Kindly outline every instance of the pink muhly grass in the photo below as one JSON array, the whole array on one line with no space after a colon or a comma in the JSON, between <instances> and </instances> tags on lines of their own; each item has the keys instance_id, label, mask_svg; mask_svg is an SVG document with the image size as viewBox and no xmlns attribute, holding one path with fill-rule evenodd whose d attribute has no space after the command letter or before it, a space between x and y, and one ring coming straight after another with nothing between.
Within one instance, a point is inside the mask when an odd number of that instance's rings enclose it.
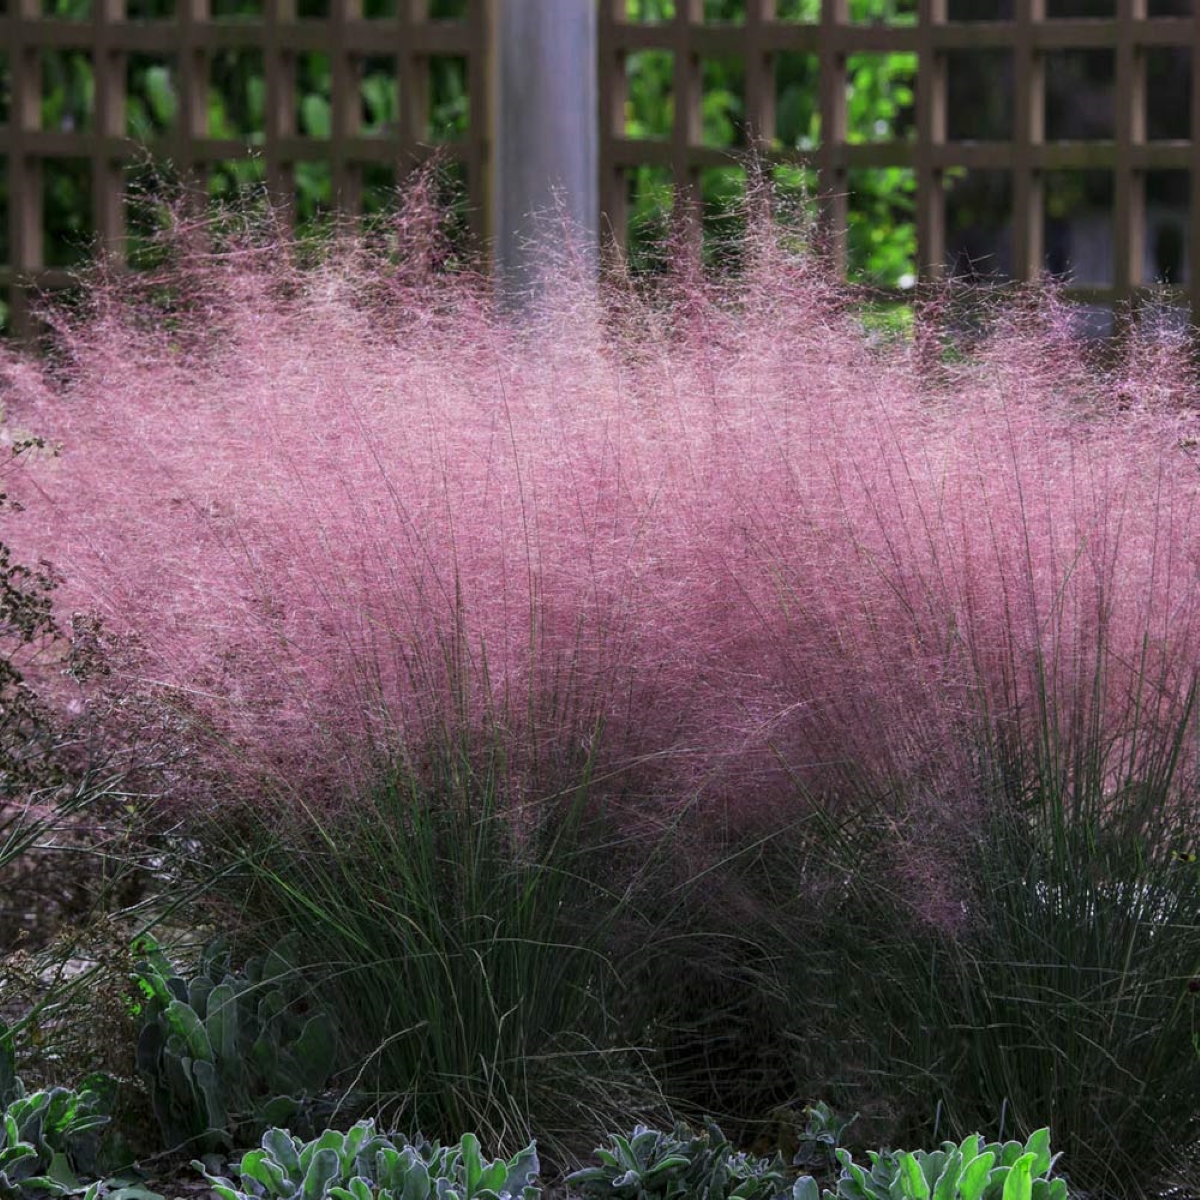
<instances>
[{"instance_id":1,"label":"pink muhly grass","mask_svg":"<svg viewBox=\"0 0 1200 1200\"><path fill-rule=\"evenodd\" d=\"M10 536L28 558L50 557L63 575L62 606L96 611L143 650L136 682L190 717L198 758L241 788L270 777L307 798L344 795L383 754L414 762L448 730L489 732L506 747L516 789L546 765L577 763L599 737L605 764L666 805L697 798L735 820L772 818L806 801L852 808L867 791L895 804L897 821L964 819L981 800L980 729L1033 736L1037 710L1067 716L1094 704L1099 669L1115 780L1129 769L1131 709L1166 720L1192 684L1198 637L1196 475L1186 365L1161 339L1142 345L1115 375L1086 365L1051 298L997 320L966 362L932 369L920 346L871 346L836 285L766 226L752 230L745 276L718 286L683 274L656 299L591 294L567 280L544 311L517 327L495 311L481 281L402 269L368 242L345 240L314 269L299 271L285 241L185 251L155 284L178 297L172 329L148 305L149 284L105 282L92 294L89 315L61 327L59 359L43 371L11 358L3 362L6 417L62 445L62 454L22 473L27 511Z\"/></svg>"}]
</instances>

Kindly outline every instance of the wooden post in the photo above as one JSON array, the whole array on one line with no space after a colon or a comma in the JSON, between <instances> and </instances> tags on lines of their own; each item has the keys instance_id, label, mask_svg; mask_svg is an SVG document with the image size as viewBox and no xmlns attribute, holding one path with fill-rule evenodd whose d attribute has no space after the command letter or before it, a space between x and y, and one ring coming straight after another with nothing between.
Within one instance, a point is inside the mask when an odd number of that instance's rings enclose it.
<instances>
[{"instance_id":1,"label":"wooden post","mask_svg":"<svg viewBox=\"0 0 1200 1200\"><path fill-rule=\"evenodd\" d=\"M503 299L518 308L544 291L558 258L567 247L592 271L596 270L599 208L597 65L597 16L595 0L497 0L495 12L495 177L493 194L496 280Z\"/></svg>"}]
</instances>

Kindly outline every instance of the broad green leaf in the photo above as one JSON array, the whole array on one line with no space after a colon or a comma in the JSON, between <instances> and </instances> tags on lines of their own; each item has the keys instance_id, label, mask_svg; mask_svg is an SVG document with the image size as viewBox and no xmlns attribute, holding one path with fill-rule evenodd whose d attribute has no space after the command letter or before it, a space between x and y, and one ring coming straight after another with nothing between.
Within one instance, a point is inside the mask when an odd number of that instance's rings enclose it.
<instances>
[{"instance_id":1,"label":"broad green leaf","mask_svg":"<svg viewBox=\"0 0 1200 1200\"><path fill-rule=\"evenodd\" d=\"M1032 1186L1032 1167L1035 1157L1032 1152L1019 1157L1012 1167L1005 1181L1001 1200L1031 1200Z\"/></svg>"},{"instance_id":2,"label":"broad green leaf","mask_svg":"<svg viewBox=\"0 0 1200 1200\"><path fill-rule=\"evenodd\" d=\"M210 1044L218 1060L225 1064L239 1064L239 1014L236 994L233 987L225 982L211 989L208 998L204 1028Z\"/></svg>"},{"instance_id":3,"label":"broad green leaf","mask_svg":"<svg viewBox=\"0 0 1200 1200\"><path fill-rule=\"evenodd\" d=\"M423 1162L415 1160L408 1170L404 1182L403 1190L398 1200L428 1200L431 1190L431 1182L428 1170Z\"/></svg>"},{"instance_id":4,"label":"broad green leaf","mask_svg":"<svg viewBox=\"0 0 1200 1200\"><path fill-rule=\"evenodd\" d=\"M1050 1131L1048 1127L1043 1127L1032 1134L1028 1140L1025 1147L1026 1152L1033 1154L1032 1176L1043 1176L1049 1169L1052 1161L1050 1149Z\"/></svg>"},{"instance_id":5,"label":"broad green leaf","mask_svg":"<svg viewBox=\"0 0 1200 1200\"><path fill-rule=\"evenodd\" d=\"M820 1190L814 1177L810 1175L805 1175L798 1178L793 1185L792 1194L792 1200L820 1200Z\"/></svg>"},{"instance_id":6,"label":"broad green leaf","mask_svg":"<svg viewBox=\"0 0 1200 1200\"><path fill-rule=\"evenodd\" d=\"M468 1133L461 1136L460 1147L467 1195L471 1196L478 1188L483 1169L479 1143L477 1138L474 1134Z\"/></svg>"},{"instance_id":7,"label":"broad green leaf","mask_svg":"<svg viewBox=\"0 0 1200 1200\"><path fill-rule=\"evenodd\" d=\"M900 1156L900 1177L903 1189L903 1193L907 1200L930 1200L930 1188L919 1163L913 1154L906 1152Z\"/></svg>"},{"instance_id":8,"label":"broad green leaf","mask_svg":"<svg viewBox=\"0 0 1200 1200\"><path fill-rule=\"evenodd\" d=\"M182 1038L188 1057L209 1062L213 1059L212 1047L202 1023L194 1010L186 1003L177 999L170 1002L165 1013L165 1018L170 1028Z\"/></svg>"},{"instance_id":9,"label":"broad green leaf","mask_svg":"<svg viewBox=\"0 0 1200 1200\"><path fill-rule=\"evenodd\" d=\"M914 1155L917 1159L927 1184L931 1191L942 1171L947 1156L944 1151L940 1150L921 1155Z\"/></svg>"},{"instance_id":10,"label":"broad green leaf","mask_svg":"<svg viewBox=\"0 0 1200 1200\"><path fill-rule=\"evenodd\" d=\"M490 1191L497 1192L503 1189L508 1177L507 1165L501 1160L496 1160L489 1164L485 1164L480 1174L475 1191L476 1195Z\"/></svg>"},{"instance_id":11,"label":"broad green leaf","mask_svg":"<svg viewBox=\"0 0 1200 1200\"><path fill-rule=\"evenodd\" d=\"M297 1142L287 1130L282 1128L271 1128L262 1136L261 1143L263 1148L283 1169L288 1177L298 1182L301 1174L300 1154Z\"/></svg>"},{"instance_id":12,"label":"broad green leaf","mask_svg":"<svg viewBox=\"0 0 1200 1200\"><path fill-rule=\"evenodd\" d=\"M208 999L214 987L214 981L204 974L200 974L191 979L187 986L187 1004L199 1015L207 1013Z\"/></svg>"},{"instance_id":13,"label":"broad green leaf","mask_svg":"<svg viewBox=\"0 0 1200 1200\"><path fill-rule=\"evenodd\" d=\"M65 1152L59 1151L54 1153L45 1175L68 1191L83 1190Z\"/></svg>"},{"instance_id":14,"label":"broad green leaf","mask_svg":"<svg viewBox=\"0 0 1200 1200\"><path fill-rule=\"evenodd\" d=\"M294 1053L301 1069L300 1087L304 1090L315 1091L323 1087L332 1073L336 1056L335 1038L331 1021L326 1014L318 1014L307 1021L294 1047Z\"/></svg>"},{"instance_id":15,"label":"broad green leaf","mask_svg":"<svg viewBox=\"0 0 1200 1200\"><path fill-rule=\"evenodd\" d=\"M208 1132L224 1134L228 1126L228 1118L224 1103L224 1092L212 1061L193 1061L191 1068L191 1074L204 1100Z\"/></svg>"},{"instance_id":16,"label":"broad green leaf","mask_svg":"<svg viewBox=\"0 0 1200 1200\"><path fill-rule=\"evenodd\" d=\"M243 1155L238 1169L243 1179L251 1179L261 1184L269 1194L281 1190L280 1186L286 1178L286 1173L282 1165L275 1160L266 1149L256 1149Z\"/></svg>"},{"instance_id":17,"label":"broad green leaf","mask_svg":"<svg viewBox=\"0 0 1200 1200\"><path fill-rule=\"evenodd\" d=\"M959 1180L958 1189L961 1200L979 1200L987 1186L995 1157L994 1153L989 1151L979 1155L964 1165Z\"/></svg>"},{"instance_id":18,"label":"broad green leaf","mask_svg":"<svg viewBox=\"0 0 1200 1200\"><path fill-rule=\"evenodd\" d=\"M508 1189L513 1192L531 1185L540 1172L540 1164L536 1149L536 1143L532 1142L511 1159L508 1164Z\"/></svg>"},{"instance_id":19,"label":"broad green leaf","mask_svg":"<svg viewBox=\"0 0 1200 1200\"><path fill-rule=\"evenodd\" d=\"M962 1167L962 1156L960 1151L956 1148L946 1156L944 1165L931 1190L932 1200L954 1200L958 1193L958 1188Z\"/></svg>"},{"instance_id":20,"label":"broad green leaf","mask_svg":"<svg viewBox=\"0 0 1200 1200\"><path fill-rule=\"evenodd\" d=\"M690 1160L686 1157L679 1155L671 1155L661 1160L642 1173L640 1177L648 1182L657 1178L661 1175L681 1167L685 1168L689 1166Z\"/></svg>"},{"instance_id":21,"label":"broad green leaf","mask_svg":"<svg viewBox=\"0 0 1200 1200\"><path fill-rule=\"evenodd\" d=\"M327 1147L317 1151L310 1161L303 1180L300 1194L303 1200L322 1200L330 1183L338 1177L340 1168L339 1156L335 1148Z\"/></svg>"}]
</instances>

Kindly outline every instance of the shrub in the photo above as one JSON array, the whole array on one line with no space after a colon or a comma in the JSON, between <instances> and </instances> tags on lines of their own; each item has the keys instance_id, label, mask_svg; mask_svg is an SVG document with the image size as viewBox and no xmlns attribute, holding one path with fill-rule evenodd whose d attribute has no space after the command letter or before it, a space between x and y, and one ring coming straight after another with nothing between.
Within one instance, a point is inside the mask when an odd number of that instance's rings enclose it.
<instances>
[{"instance_id":1,"label":"shrub","mask_svg":"<svg viewBox=\"0 0 1200 1200\"><path fill-rule=\"evenodd\" d=\"M509 1160L484 1161L477 1137L465 1133L454 1145L442 1146L419 1137L411 1142L403 1136L378 1132L373 1121L362 1121L344 1133L328 1129L312 1142L304 1143L284 1129L274 1128L263 1134L261 1148L245 1153L236 1169L237 1182L210 1173L197 1161L220 1200L300 1200L428 1200L431 1196L441 1200L537 1200L542 1191L534 1184L540 1167L535 1147L532 1143Z\"/></svg>"},{"instance_id":2,"label":"shrub","mask_svg":"<svg viewBox=\"0 0 1200 1200\"><path fill-rule=\"evenodd\" d=\"M229 1149L280 1121L302 1130L311 1120L313 1105L330 1080L336 1061L335 1036L327 1014L311 1011L311 986L300 986L286 945L235 972L225 943L212 943L203 951L197 971L186 981L152 940L143 936L138 949L143 956L136 965L141 1023L136 1054L138 1073L147 1088L165 1147L200 1153Z\"/></svg>"},{"instance_id":3,"label":"shrub","mask_svg":"<svg viewBox=\"0 0 1200 1200\"><path fill-rule=\"evenodd\" d=\"M256 865L240 923L318 921L329 962L348 961L345 1010L361 978L417 980L470 1046L503 1046L500 1057L457 1063L436 1045L423 1075L444 1114L516 1113L530 1066L557 1062L572 1020L594 1048L669 1045L671 1025L706 1029L723 978L740 980L739 1024L771 1038L739 1107L820 1094L862 1111L864 1132L890 1089L898 1131L929 1121L939 1102L960 1135L1008 1106L1023 1134L1048 1118L1083 1181L1147 1185L1132 1156L1164 1163L1193 1136L1194 1059L1185 1055L1193 882L1168 857L1194 814L1198 606L1194 392L1183 351L1149 335L1114 369L1089 363L1052 296L1021 299L963 351L923 315L911 340L871 344L838 289L778 229L750 228L741 278L710 283L681 268L651 295L597 295L566 281L541 314L509 326L477 281L396 269L370 243L349 243L303 274L286 243L189 250L157 280L108 284L81 321L64 323L54 379L13 384L12 409L65 446L62 457L22 474L24 551L51 544L64 579L57 596L140 638L142 660L126 677L172 709L189 764L163 781L180 820L211 811ZM606 813L624 846L607 873L543 857L579 797L584 814ZM384 1000L359 1009L399 1095L413 1066ZM754 1039L736 1038L723 1059L670 1082L694 1104L744 1072ZM664 862L669 930L627 899L641 856ZM574 921L590 905L616 952L607 962ZM644 992L606 1008L610 961ZM569 998L543 1039L524 1008ZM153 305L187 290L188 303L162 328ZM518 965L542 981L537 992L515 985ZM517 1088L498 1109L483 1084Z\"/></svg>"},{"instance_id":4,"label":"shrub","mask_svg":"<svg viewBox=\"0 0 1200 1200\"><path fill-rule=\"evenodd\" d=\"M584 769L576 793L516 815L507 806L503 761L468 758L465 749L434 765L420 781L397 769L333 817L314 810L259 830L246 861L246 905L257 923L242 934L268 943L289 930L304 929L294 945L298 969L324 973L316 994L330 1012L349 1069L341 1078L404 1121L444 1137L468 1124L499 1145L525 1144L535 1131L560 1161L570 1159L597 1127L631 1112L662 1112L662 1099L637 1043L621 1040L629 1031L616 1017L625 954L654 951L652 931L622 950L617 926L654 925L637 911L639 898L614 893L609 875L620 836L594 811ZM229 847L245 854L245 842Z\"/></svg>"},{"instance_id":5,"label":"shrub","mask_svg":"<svg viewBox=\"0 0 1200 1200\"><path fill-rule=\"evenodd\" d=\"M59 1087L28 1092L16 1074L11 1035L7 1026L0 1021L0 1193L25 1200L38 1196L59 1196L83 1191L79 1179L87 1180L114 1166L126 1166L118 1138L102 1139L102 1132L109 1122L114 1096L113 1080L93 1074L79 1089Z\"/></svg>"},{"instance_id":6,"label":"shrub","mask_svg":"<svg viewBox=\"0 0 1200 1200\"><path fill-rule=\"evenodd\" d=\"M980 1135L970 1135L960 1145L947 1141L936 1151L871 1152L869 1170L855 1163L848 1152L839 1149L838 1156L842 1169L835 1190L824 1190L825 1200L964 1200L1065 1200L1069 1191L1065 1178L1050 1179L1057 1157L1049 1153L1049 1129L1043 1128L1034 1132L1025 1144L1015 1140L986 1144ZM797 1179L793 1192L794 1200L816 1200L819 1191L812 1176Z\"/></svg>"},{"instance_id":7,"label":"shrub","mask_svg":"<svg viewBox=\"0 0 1200 1200\"><path fill-rule=\"evenodd\" d=\"M708 1121L705 1130L697 1134L680 1123L669 1133L637 1125L629 1136L611 1135L609 1146L595 1149L601 1164L576 1171L565 1181L585 1196L626 1200L675 1200L695 1198L706 1200L772 1200L784 1192L784 1167L778 1154L773 1159L736 1152L715 1123Z\"/></svg>"}]
</instances>

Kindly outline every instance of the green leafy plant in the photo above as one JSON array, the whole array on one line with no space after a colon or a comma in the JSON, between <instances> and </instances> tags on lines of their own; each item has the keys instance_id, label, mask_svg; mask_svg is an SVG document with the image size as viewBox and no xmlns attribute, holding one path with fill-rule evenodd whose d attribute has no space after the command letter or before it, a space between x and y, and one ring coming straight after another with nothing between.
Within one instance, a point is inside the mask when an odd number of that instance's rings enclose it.
<instances>
[{"instance_id":1,"label":"green leafy plant","mask_svg":"<svg viewBox=\"0 0 1200 1200\"><path fill-rule=\"evenodd\" d=\"M784 1191L784 1167L781 1157L766 1158L735 1151L718 1126L709 1120L703 1132L696 1133L680 1122L671 1133L636 1125L630 1136L610 1135L610 1148L599 1147L595 1152L601 1163L572 1173L566 1182L588 1197L614 1197L618 1200L693 1200L765 1200Z\"/></svg>"},{"instance_id":2,"label":"green leafy plant","mask_svg":"<svg viewBox=\"0 0 1200 1200\"><path fill-rule=\"evenodd\" d=\"M541 1193L535 1182L540 1167L535 1145L530 1144L510 1159L484 1160L478 1139L468 1132L455 1144L444 1146L419 1138L411 1142L402 1136L378 1132L372 1120L361 1121L344 1133L329 1129L306 1144L284 1129L274 1128L262 1135L261 1147L245 1154L236 1169L237 1181L209 1173L199 1161L194 1165L203 1172L221 1200L379 1200L537 1200Z\"/></svg>"},{"instance_id":3,"label":"green leafy plant","mask_svg":"<svg viewBox=\"0 0 1200 1200\"><path fill-rule=\"evenodd\" d=\"M55 1087L27 1092L16 1072L12 1035L6 1023L0 1023L0 1196L11 1198L64 1195L85 1190L79 1179L90 1179L114 1166L113 1143L102 1144L102 1132L109 1125L116 1085L111 1078L99 1074L88 1077L79 1088Z\"/></svg>"},{"instance_id":4,"label":"green leafy plant","mask_svg":"<svg viewBox=\"0 0 1200 1200\"><path fill-rule=\"evenodd\" d=\"M649 1119L663 1111L658 1085L617 1009L623 956L648 952L636 883L616 889L621 843L590 791L591 762L559 763L517 819L507 805L513 785L500 739L484 733L476 744L448 726L443 743L431 735L421 775L398 764L336 814L290 806L285 819L227 847L247 864L248 890L235 918L252 938L259 930L303 929L301 967L322 973L320 1002L333 1015L347 1063L361 1064L356 1083L382 1105L402 1104L409 1120L432 1137L451 1138L464 1128L503 1148L526 1143L534 1138L558 1161L572 1162L602 1132L624 1119Z\"/></svg>"},{"instance_id":5,"label":"green leafy plant","mask_svg":"<svg viewBox=\"0 0 1200 1200\"><path fill-rule=\"evenodd\" d=\"M823 1101L819 1101L805 1108L806 1125L799 1135L797 1148L792 1160L792 1165L811 1172L822 1174L836 1168L839 1160L837 1152L842 1145L846 1129L857 1119L857 1113L845 1119L840 1117Z\"/></svg>"},{"instance_id":6,"label":"green leafy plant","mask_svg":"<svg viewBox=\"0 0 1200 1200\"><path fill-rule=\"evenodd\" d=\"M978 1133L957 1144L947 1141L936 1151L870 1152L868 1169L856 1164L845 1149L836 1151L842 1170L835 1189L823 1191L824 1200L1066 1200L1068 1189L1065 1179L1050 1177L1058 1156L1051 1156L1049 1128L1041 1128L1024 1143L1014 1140L985 1144ZM792 1200L819 1200L816 1179L807 1174L795 1182Z\"/></svg>"},{"instance_id":7,"label":"green leafy plant","mask_svg":"<svg viewBox=\"0 0 1200 1200\"><path fill-rule=\"evenodd\" d=\"M281 1122L304 1123L317 1093L326 1085L334 1067L335 1041L327 1014L306 1012L307 996L295 986L295 974L284 947L248 963L243 971L233 971L226 943L216 941L203 952L196 975L184 980L158 946L146 938L135 978L144 1001L143 1022L137 1045L137 1067L150 1092L154 1113L168 1146L205 1151L231 1148L238 1138L255 1137L264 1127Z\"/></svg>"}]
</instances>

